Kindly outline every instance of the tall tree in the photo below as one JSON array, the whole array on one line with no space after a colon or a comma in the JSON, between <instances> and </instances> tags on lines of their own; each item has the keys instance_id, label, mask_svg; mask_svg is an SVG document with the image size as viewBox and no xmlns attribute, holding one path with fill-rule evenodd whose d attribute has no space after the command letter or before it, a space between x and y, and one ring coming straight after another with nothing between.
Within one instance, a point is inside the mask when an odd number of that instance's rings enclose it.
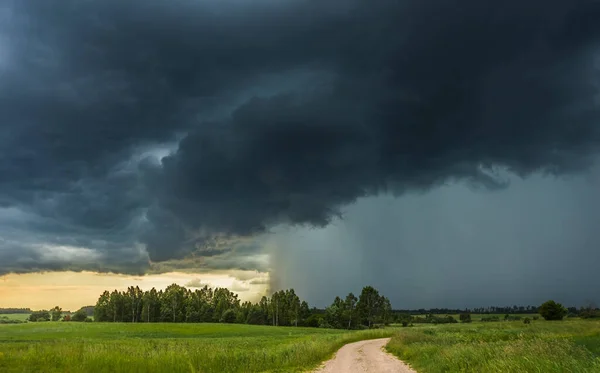
<instances>
[{"instance_id":1,"label":"tall tree","mask_svg":"<svg viewBox=\"0 0 600 373\"><path fill-rule=\"evenodd\" d=\"M349 293L346 297L345 302L345 310L347 322L347 328L352 330L353 324L354 321L356 324L356 305L358 300L354 294L353 293Z\"/></svg>"},{"instance_id":2,"label":"tall tree","mask_svg":"<svg viewBox=\"0 0 600 373\"><path fill-rule=\"evenodd\" d=\"M54 321L60 321L62 313L62 308L58 307L60 306L56 306L50 310L51 316L51 320Z\"/></svg>"},{"instance_id":3,"label":"tall tree","mask_svg":"<svg viewBox=\"0 0 600 373\"><path fill-rule=\"evenodd\" d=\"M379 316L382 300L377 290L371 286L365 286L362 290L357 303L357 308L360 315L363 321L369 328L373 326L374 322L377 318Z\"/></svg>"},{"instance_id":4,"label":"tall tree","mask_svg":"<svg viewBox=\"0 0 600 373\"><path fill-rule=\"evenodd\" d=\"M164 319L174 322L179 322L184 321L184 309L185 303L186 289L176 284L171 284L166 288L161 301L161 313Z\"/></svg>"}]
</instances>

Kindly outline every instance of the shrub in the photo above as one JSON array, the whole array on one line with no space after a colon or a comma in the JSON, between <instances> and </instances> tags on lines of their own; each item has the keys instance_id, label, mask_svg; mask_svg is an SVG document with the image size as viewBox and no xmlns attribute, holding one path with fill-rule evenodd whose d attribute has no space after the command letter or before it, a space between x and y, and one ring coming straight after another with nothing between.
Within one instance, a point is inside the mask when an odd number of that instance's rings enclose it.
<instances>
[{"instance_id":1,"label":"shrub","mask_svg":"<svg viewBox=\"0 0 600 373\"><path fill-rule=\"evenodd\" d=\"M472 321L471 318L471 314L467 312L466 312L459 314L459 318L462 323L469 323Z\"/></svg>"},{"instance_id":2,"label":"shrub","mask_svg":"<svg viewBox=\"0 0 600 373\"><path fill-rule=\"evenodd\" d=\"M497 316L491 316L487 317L482 317L481 320L483 322L496 322L500 321L500 318Z\"/></svg>"},{"instance_id":3,"label":"shrub","mask_svg":"<svg viewBox=\"0 0 600 373\"><path fill-rule=\"evenodd\" d=\"M323 319L322 315L316 314L312 314L306 319L305 324L306 326L311 327L319 327L321 323L322 317Z\"/></svg>"},{"instance_id":4,"label":"shrub","mask_svg":"<svg viewBox=\"0 0 600 373\"><path fill-rule=\"evenodd\" d=\"M236 319L236 315L234 310L230 309L227 309L222 315L220 321L222 323L234 323Z\"/></svg>"},{"instance_id":5,"label":"shrub","mask_svg":"<svg viewBox=\"0 0 600 373\"><path fill-rule=\"evenodd\" d=\"M527 317L526 316L523 320L524 325L525 324L529 324L531 323L531 319Z\"/></svg>"},{"instance_id":6,"label":"shrub","mask_svg":"<svg viewBox=\"0 0 600 373\"><path fill-rule=\"evenodd\" d=\"M596 318L600 318L600 310L594 303L590 302L586 306L582 306L580 309L579 313L578 313L580 318L585 319ZM573 312L576 310L570 309L569 310L569 311Z\"/></svg>"},{"instance_id":7,"label":"shrub","mask_svg":"<svg viewBox=\"0 0 600 373\"><path fill-rule=\"evenodd\" d=\"M533 320L535 321L539 320L539 316L533 316Z\"/></svg>"},{"instance_id":8,"label":"shrub","mask_svg":"<svg viewBox=\"0 0 600 373\"><path fill-rule=\"evenodd\" d=\"M457 323L457 320L453 317L449 315L448 315L444 317L438 317L436 316L432 317L430 322L434 324L442 324L453 323Z\"/></svg>"},{"instance_id":9,"label":"shrub","mask_svg":"<svg viewBox=\"0 0 600 373\"><path fill-rule=\"evenodd\" d=\"M539 311L540 315L546 320L562 320L567 314L567 310L562 304L558 303L553 300L549 300L540 306Z\"/></svg>"},{"instance_id":10,"label":"shrub","mask_svg":"<svg viewBox=\"0 0 600 373\"><path fill-rule=\"evenodd\" d=\"M71 316L70 321L79 322L85 322L88 317L86 312L82 309L81 309Z\"/></svg>"},{"instance_id":11,"label":"shrub","mask_svg":"<svg viewBox=\"0 0 600 373\"><path fill-rule=\"evenodd\" d=\"M30 315L28 320L32 322L43 321L50 321L51 317L49 312L45 310L41 310L43 311L36 311L34 312Z\"/></svg>"}]
</instances>

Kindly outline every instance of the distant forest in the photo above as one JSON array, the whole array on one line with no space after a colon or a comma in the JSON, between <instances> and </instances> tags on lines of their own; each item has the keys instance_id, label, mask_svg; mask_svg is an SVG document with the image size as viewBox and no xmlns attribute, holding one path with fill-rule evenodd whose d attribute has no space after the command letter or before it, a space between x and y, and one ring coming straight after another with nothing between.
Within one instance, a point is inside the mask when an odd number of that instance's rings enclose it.
<instances>
[{"instance_id":1,"label":"distant forest","mask_svg":"<svg viewBox=\"0 0 600 373\"><path fill-rule=\"evenodd\" d=\"M127 291L105 291L99 298L94 308L94 320L106 322L213 322L284 326L300 326L351 329L369 328L374 326L392 323L451 323L458 322L454 316L461 315L461 321L467 320L470 313L511 315L518 314L538 314L538 306L496 306L467 309L451 309L447 308L403 310L393 310L388 298L379 294L378 290L371 286L364 287L358 297L351 293L344 297L336 297L330 306L323 309L311 308L307 302L300 299L293 289L281 290L268 297L264 296L256 303L240 301L237 295L226 288L213 289L207 286L192 290L173 283L164 290L153 289L144 292L138 287L129 287ZM577 309L573 307L568 309L571 314L577 314Z\"/></svg>"},{"instance_id":2,"label":"distant forest","mask_svg":"<svg viewBox=\"0 0 600 373\"><path fill-rule=\"evenodd\" d=\"M63 321L92 321L88 316L94 316L93 320L100 322L151 322L188 322L192 323L211 322L283 326L298 326L349 329L361 329L396 323L406 326L413 323L455 323L459 321L470 322L470 313L481 314L504 315L503 320L519 320L518 314L537 314L540 308L536 306L496 306L460 309L443 308L425 309L393 309L388 298L379 294L378 290L371 286L364 287L358 297L351 293L343 298L337 297L333 300L332 304L324 309L311 308L307 302L300 299L293 289L281 290L268 297L264 296L256 303L239 301L238 295L225 288L212 289L206 285L202 288L188 289L173 283L164 290L155 290L143 291L138 287L130 287L125 291L104 291L100 296L95 306L83 307L73 315L67 311L62 311L58 306L51 310L33 312L28 308L0 308L0 314L19 313L31 313L30 321L58 320L64 315ZM600 312L594 304L580 309L573 307L567 308L569 316L592 317L600 317ZM499 316L483 317L481 321L501 321Z\"/></svg>"},{"instance_id":3,"label":"distant forest","mask_svg":"<svg viewBox=\"0 0 600 373\"><path fill-rule=\"evenodd\" d=\"M457 314L466 312L478 314L534 314L538 313L538 306L519 306L513 305L515 306L504 306L506 307L496 306L473 308L454 309L448 308L418 309L395 310L395 312L412 314L413 315L440 314Z\"/></svg>"},{"instance_id":4,"label":"distant forest","mask_svg":"<svg viewBox=\"0 0 600 373\"><path fill-rule=\"evenodd\" d=\"M32 310L29 308L0 308L0 314L28 314L32 313Z\"/></svg>"},{"instance_id":5,"label":"distant forest","mask_svg":"<svg viewBox=\"0 0 600 373\"><path fill-rule=\"evenodd\" d=\"M380 295L376 289L370 286L364 287L358 297L351 293L344 298L336 297L332 305L323 310L311 309L306 301L302 301L293 289L278 291L269 297L263 296L259 302L241 302L236 294L225 288L212 289L207 286L199 289L191 290L173 283L164 290L152 289L144 292L138 287L129 287L127 291L105 291L99 298L94 309L94 321L113 322L215 322L283 326L304 326L354 329L371 327L377 324L388 324L394 320L389 299Z\"/></svg>"}]
</instances>

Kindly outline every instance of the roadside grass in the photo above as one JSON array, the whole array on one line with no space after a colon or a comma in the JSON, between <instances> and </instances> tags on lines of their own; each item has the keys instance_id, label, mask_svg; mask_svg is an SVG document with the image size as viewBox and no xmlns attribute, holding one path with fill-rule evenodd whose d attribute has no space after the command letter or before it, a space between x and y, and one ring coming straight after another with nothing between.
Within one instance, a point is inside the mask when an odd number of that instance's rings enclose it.
<instances>
[{"instance_id":1,"label":"roadside grass","mask_svg":"<svg viewBox=\"0 0 600 373\"><path fill-rule=\"evenodd\" d=\"M394 329L381 329L351 332L325 329L216 324L137 324L103 323L46 323L0 325L0 372L8 372L148 372L193 372L197 373L222 372L300 372L314 367L331 356L344 344L365 339L389 337L394 333Z\"/></svg>"},{"instance_id":2,"label":"roadside grass","mask_svg":"<svg viewBox=\"0 0 600 373\"><path fill-rule=\"evenodd\" d=\"M421 325L409 328L403 328L395 335L387 346L387 350L414 367L419 373L458 372L571 372L575 373L600 372L600 321L569 319L561 322L535 321L528 325L518 322L479 322L467 324Z\"/></svg>"}]
</instances>

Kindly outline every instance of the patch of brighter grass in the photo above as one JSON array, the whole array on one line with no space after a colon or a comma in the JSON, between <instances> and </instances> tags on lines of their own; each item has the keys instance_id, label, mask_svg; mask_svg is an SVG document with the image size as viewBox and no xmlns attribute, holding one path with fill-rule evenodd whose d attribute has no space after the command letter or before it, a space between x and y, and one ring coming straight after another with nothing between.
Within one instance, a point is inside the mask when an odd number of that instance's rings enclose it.
<instances>
[{"instance_id":1,"label":"patch of brighter grass","mask_svg":"<svg viewBox=\"0 0 600 373\"><path fill-rule=\"evenodd\" d=\"M572 320L558 322L536 321L527 326L521 322L502 322L424 326L403 329L391 340L386 349L410 364L420 373L455 372L549 372L571 372L575 373L600 372L600 321Z\"/></svg>"},{"instance_id":2,"label":"patch of brighter grass","mask_svg":"<svg viewBox=\"0 0 600 373\"><path fill-rule=\"evenodd\" d=\"M0 313L0 318L5 318L13 320L25 321L29 318L30 314L25 313L21 314L22 313L16 314L6 314Z\"/></svg>"},{"instance_id":3,"label":"patch of brighter grass","mask_svg":"<svg viewBox=\"0 0 600 373\"><path fill-rule=\"evenodd\" d=\"M34 323L0 326L0 372L170 372L289 372L302 371L315 366L329 357L344 344L360 340L391 336L392 330L372 330L351 332L335 330L303 328L213 324L138 324L102 323L60 323Z\"/></svg>"}]
</instances>

